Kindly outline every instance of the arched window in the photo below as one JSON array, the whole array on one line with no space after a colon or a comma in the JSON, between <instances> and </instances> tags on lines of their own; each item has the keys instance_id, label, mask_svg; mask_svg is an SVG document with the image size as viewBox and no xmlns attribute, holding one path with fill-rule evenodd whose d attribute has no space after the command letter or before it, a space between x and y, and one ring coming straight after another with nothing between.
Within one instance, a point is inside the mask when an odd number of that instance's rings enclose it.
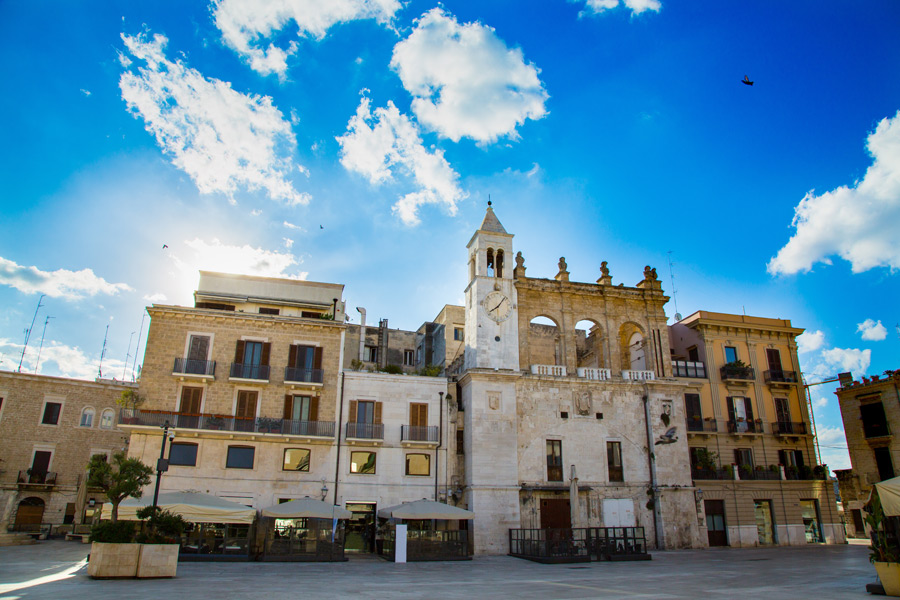
<instances>
[{"instance_id":1,"label":"arched window","mask_svg":"<svg viewBox=\"0 0 900 600\"><path fill-rule=\"evenodd\" d=\"M497 278L502 278L502 275L504 263L504 254L503 250L498 249L496 255L496 266L495 270Z\"/></svg>"},{"instance_id":2,"label":"arched window","mask_svg":"<svg viewBox=\"0 0 900 600\"><path fill-rule=\"evenodd\" d=\"M105 429L111 429L114 424L114 411L111 409L106 409L101 413L100 428Z\"/></svg>"},{"instance_id":3,"label":"arched window","mask_svg":"<svg viewBox=\"0 0 900 600\"><path fill-rule=\"evenodd\" d=\"M83 410L81 415L80 426L85 427L92 427L95 413L94 409L90 407L85 407Z\"/></svg>"},{"instance_id":4,"label":"arched window","mask_svg":"<svg viewBox=\"0 0 900 600\"><path fill-rule=\"evenodd\" d=\"M487 276L492 277L494 276L495 268L494 258L494 254L493 249L489 248L487 250Z\"/></svg>"},{"instance_id":5,"label":"arched window","mask_svg":"<svg viewBox=\"0 0 900 600\"><path fill-rule=\"evenodd\" d=\"M629 352L630 366L631 370L646 370L646 362L643 337L639 332L635 332L631 337L629 341Z\"/></svg>"}]
</instances>

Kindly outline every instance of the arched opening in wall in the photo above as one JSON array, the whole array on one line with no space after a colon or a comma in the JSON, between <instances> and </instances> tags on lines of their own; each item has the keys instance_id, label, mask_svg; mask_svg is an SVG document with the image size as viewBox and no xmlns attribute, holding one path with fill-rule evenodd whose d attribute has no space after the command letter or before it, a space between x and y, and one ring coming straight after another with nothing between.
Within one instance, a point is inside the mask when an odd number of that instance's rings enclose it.
<instances>
[{"instance_id":1,"label":"arched opening in wall","mask_svg":"<svg viewBox=\"0 0 900 600\"><path fill-rule=\"evenodd\" d=\"M35 497L28 497L20 502L17 509L15 523L16 526L25 525L41 525L42 519L45 507L45 502L41 498Z\"/></svg>"},{"instance_id":2,"label":"arched opening in wall","mask_svg":"<svg viewBox=\"0 0 900 600\"><path fill-rule=\"evenodd\" d=\"M603 353L602 332L599 325L595 321L588 319L584 319L575 324L575 332L577 368L604 368L605 362Z\"/></svg>"},{"instance_id":3,"label":"arched opening in wall","mask_svg":"<svg viewBox=\"0 0 900 600\"><path fill-rule=\"evenodd\" d=\"M476 271L475 270L475 259L474 255L470 258L469 265L469 281L470 281L474 280Z\"/></svg>"},{"instance_id":4,"label":"arched opening in wall","mask_svg":"<svg viewBox=\"0 0 900 600\"><path fill-rule=\"evenodd\" d=\"M560 329L554 320L546 316L537 316L530 321L528 335L528 347L531 364L548 365L560 365L564 364L560 341Z\"/></svg>"},{"instance_id":5,"label":"arched opening in wall","mask_svg":"<svg viewBox=\"0 0 900 600\"><path fill-rule=\"evenodd\" d=\"M492 277L494 276L495 269L494 258L494 254L493 249L489 248L487 250L487 273L486 271L487 276Z\"/></svg>"},{"instance_id":6,"label":"arched opening in wall","mask_svg":"<svg viewBox=\"0 0 900 600\"><path fill-rule=\"evenodd\" d=\"M630 322L622 325L619 331L619 347L621 359L621 368L624 370L647 370L647 366L648 360L646 355L644 331L636 324Z\"/></svg>"},{"instance_id":7,"label":"arched opening in wall","mask_svg":"<svg viewBox=\"0 0 900 600\"><path fill-rule=\"evenodd\" d=\"M504 260L504 253L502 249L498 249L496 253L495 261L496 265L495 271L498 278L502 278L503 274Z\"/></svg>"}]
</instances>

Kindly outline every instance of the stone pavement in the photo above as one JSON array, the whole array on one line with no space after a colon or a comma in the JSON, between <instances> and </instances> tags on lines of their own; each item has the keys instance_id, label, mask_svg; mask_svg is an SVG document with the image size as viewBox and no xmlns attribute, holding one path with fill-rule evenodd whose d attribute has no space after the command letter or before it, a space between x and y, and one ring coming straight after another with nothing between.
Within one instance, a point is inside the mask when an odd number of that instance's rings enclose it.
<instances>
[{"instance_id":1,"label":"stone pavement","mask_svg":"<svg viewBox=\"0 0 900 600\"><path fill-rule=\"evenodd\" d=\"M544 565L508 557L486 557L467 562L414 563L399 565L373 558L355 558L343 563L179 563L177 579L96 581L87 577L83 561L91 546L73 542L49 541L32 546L0 548L0 599L104 600L125 598L129 600L185 598L248 599L278 600L291 598L430 599L514 598L518 600L596 598L659 599L692 598L761 598L765 600L812 598L816 600L866 598L865 585L875 579L866 546L854 545L654 552L650 562Z\"/></svg>"}]
</instances>

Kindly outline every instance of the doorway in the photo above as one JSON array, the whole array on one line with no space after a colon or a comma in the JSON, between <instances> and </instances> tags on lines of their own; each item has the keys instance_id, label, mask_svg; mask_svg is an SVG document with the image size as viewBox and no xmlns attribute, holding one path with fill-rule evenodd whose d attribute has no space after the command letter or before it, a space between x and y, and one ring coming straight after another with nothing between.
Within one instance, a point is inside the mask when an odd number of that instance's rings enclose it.
<instances>
[{"instance_id":1,"label":"doorway","mask_svg":"<svg viewBox=\"0 0 900 600\"><path fill-rule=\"evenodd\" d=\"M28 497L20 502L16 513L15 526L41 525L42 519L45 507L45 501L36 497Z\"/></svg>"},{"instance_id":2,"label":"doorway","mask_svg":"<svg viewBox=\"0 0 900 600\"><path fill-rule=\"evenodd\" d=\"M824 543L821 525L821 520L819 510L818 500L814 499L808 500L800 500L800 504L806 539L806 543Z\"/></svg>"},{"instance_id":3,"label":"doorway","mask_svg":"<svg viewBox=\"0 0 900 600\"><path fill-rule=\"evenodd\" d=\"M724 500L705 500L704 503L708 533L708 540L709 546L728 546L726 527Z\"/></svg>"},{"instance_id":4,"label":"doorway","mask_svg":"<svg viewBox=\"0 0 900 600\"><path fill-rule=\"evenodd\" d=\"M754 500L754 511L758 534L758 541L760 545L775 545L774 528L774 523L772 511L772 504L770 500Z\"/></svg>"},{"instance_id":5,"label":"doorway","mask_svg":"<svg viewBox=\"0 0 900 600\"><path fill-rule=\"evenodd\" d=\"M375 523L376 503L360 502L347 502L345 508L353 514L346 525L345 540L345 553L373 553L375 549L375 538L376 528Z\"/></svg>"},{"instance_id":6,"label":"doorway","mask_svg":"<svg viewBox=\"0 0 900 600\"><path fill-rule=\"evenodd\" d=\"M570 501L567 499L541 499L540 504L540 527L543 529L567 529L571 528L571 522Z\"/></svg>"}]
</instances>

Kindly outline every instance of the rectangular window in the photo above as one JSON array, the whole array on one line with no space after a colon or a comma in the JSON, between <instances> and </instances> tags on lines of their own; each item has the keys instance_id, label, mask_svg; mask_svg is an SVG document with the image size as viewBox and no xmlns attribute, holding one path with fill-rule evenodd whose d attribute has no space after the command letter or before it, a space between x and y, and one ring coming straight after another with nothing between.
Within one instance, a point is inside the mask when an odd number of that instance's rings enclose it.
<instances>
[{"instance_id":1,"label":"rectangular window","mask_svg":"<svg viewBox=\"0 0 900 600\"><path fill-rule=\"evenodd\" d=\"M689 393L684 395L687 426L688 431L703 431L703 427L700 394Z\"/></svg>"},{"instance_id":2,"label":"rectangular window","mask_svg":"<svg viewBox=\"0 0 900 600\"><path fill-rule=\"evenodd\" d=\"M32 470L32 475L39 474L45 474L48 472L52 457L52 451L44 451L38 450L34 452L31 470Z\"/></svg>"},{"instance_id":3,"label":"rectangular window","mask_svg":"<svg viewBox=\"0 0 900 600\"><path fill-rule=\"evenodd\" d=\"M172 442L169 453L169 464L177 466L196 466L198 447L197 443Z\"/></svg>"},{"instance_id":4,"label":"rectangular window","mask_svg":"<svg viewBox=\"0 0 900 600\"><path fill-rule=\"evenodd\" d=\"M413 350L403 350L403 366L415 366L415 354Z\"/></svg>"},{"instance_id":5,"label":"rectangular window","mask_svg":"<svg viewBox=\"0 0 900 600\"><path fill-rule=\"evenodd\" d=\"M776 413L776 419L779 424L790 424L791 420L788 403L788 399L784 398L774 398L774 401Z\"/></svg>"},{"instance_id":6,"label":"rectangular window","mask_svg":"<svg viewBox=\"0 0 900 600\"><path fill-rule=\"evenodd\" d=\"M754 420L752 405L750 398L742 397L726 397L729 422L729 431L739 433L756 432L761 433Z\"/></svg>"},{"instance_id":7,"label":"rectangular window","mask_svg":"<svg viewBox=\"0 0 900 600\"><path fill-rule=\"evenodd\" d=\"M425 454L406 454L406 475L415 476L430 476L430 456Z\"/></svg>"},{"instance_id":8,"label":"rectangular window","mask_svg":"<svg viewBox=\"0 0 900 600\"><path fill-rule=\"evenodd\" d=\"M374 346L366 346L363 360L366 362L372 362L374 363L378 361L378 348Z\"/></svg>"},{"instance_id":9,"label":"rectangular window","mask_svg":"<svg viewBox=\"0 0 900 600\"><path fill-rule=\"evenodd\" d=\"M280 314L280 309L275 308L259 307L259 314L268 315L276 315L276 316Z\"/></svg>"},{"instance_id":10,"label":"rectangular window","mask_svg":"<svg viewBox=\"0 0 900 600\"><path fill-rule=\"evenodd\" d=\"M767 361L769 370L774 373L781 374L782 372L782 365L780 357L780 353L778 349L768 348L766 350Z\"/></svg>"},{"instance_id":11,"label":"rectangular window","mask_svg":"<svg viewBox=\"0 0 900 600\"><path fill-rule=\"evenodd\" d=\"M886 447L879 447L873 449L875 461L877 466L879 477L881 481L895 477L895 473L890 448Z\"/></svg>"},{"instance_id":12,"label":"rectangular window","mask_svg":"<svg viewBox=\"0 0 900 600\"><path fill-rule=\"evenodd\" d=\"M699 362L699 352L697 346L693 346L687 349L688 361L693 362Z\"/></svg>"},{"instance_id":13,"label":"rectangular window","mask_svg":"<svg viewBox=\"0 0 900 600\"><path fill-rule=\"evenodd\" d=\"M413 427L427 427L428 423L428 405L425 403L410 403L410 425Z\"/></svg>"},{"instance_id":14,"label":"rectangular window","mask_svg":"<svg viewBox=\"0 0 900 600\"><path fill-rule=\"evenodd\" d=\"M307 422L318 420L318 397L295 395L286 395L283 416L286 420Z\"/></svg>"},{"instance_id":15,"label":"rectangular window","mask_svg":"<svg viewBox=\"0 0 900 600\"><path fill-rule=\"evenodd\" d=\"M284 450L284 456L283 471L297 471L308 472L310 468L310 450L306 449L293 448L289 448Z\"/></svg>"},{"instance_id":16,"label":"rectangular window","mask_svg":"<svg viewBox=\"0 0 900 600\"><path fill-rule=\"evenodd\" d=\"M460 327L454 327L454 340L457 341L464 341L464 329Z\"/></svg>"},{"instance_id":17,"label":"rectangular window","mask_svg":"<svg viewBox=\"0 0 900 600\"><path fill-rule=\"evenodd\" d=\"M725 355L725 360L726 364L736 362L738 358L736 347L726 346L724 347Z\"/></svg>"},{"instance_id":18,"label":"rectangular window","mask_svg":"<svg viewBox=\"0 0 900 600\"><path fill-rule=\"evenodd\" d=\"M350 459L350 472L358 474L376 474L376 453L372 452L368 452L352 451Z\"/></svg>"},{"instance_id":19,"label":"rectangular window","mask_svg":"<svg viewBox=\"0 0 900 600\"><path fill-rule=\"evenodd\" d=\"M301 317L304 318L320 318L320 317L322 313L310 311L301 311Z\"/></svg>"},{"instance_id":20,"label":"rectangular window","mask_svg":"<svg viewBox=\"0 0 900 600\"><path fill-rule=\"evenodd\" d=\"M41 424L56 425L58 424L61 411L62 404L55 402L46 402L44 408Z\"/></svg>"},{"instance_id":21,"label":"rectangular window","mask_svg":"<svg viewBox=\"0 0 900 600\"><path fill-rule=\"evenodd\" d=\"M546 445L547 475L548 481L563 481L563 470L561 440L547 440Z\"/></svg>"},{"instance_id":22,"label":"rectangular window","mask_svg":"<svg viewBox=\"0 0 900 600\"><path fill-rule=\"evenodd\" d=\"M242 446L229 446L227 451L226 468L247 469L253 469L254 464L255 448Z\"/></svg>"},{"instance_id":23,"label":"rectangular window","mask_svg":"<svg viewBox=\"0 0 900 600\"><path fill-rule=\"evenodd\" d=\"M864 435L867 438L881 437L889 434L888 426L882 402L874 402L860 405L860 413L863 424Z\"/></svg>"},{"instance_id":24,"label":"rectangular window","mask_svg":"<svg viewBox=\"0 0 900 600\"><path fill-rule=\"evenodd\" d=\"M85 408L82 412L80 423L80 427L92 427L94 415L94 408Z\"/></svg>"},{"instance_id":25,"label":"rectangular window","mask_svg":"<svg viewBox=\"0 0 900 600\"><path fill-rule=\"evenodd\" d=\"M752 469L754 465L753 461L752 450L748 448L738 448L734 450L734 455L735 463L741 468L747 468Z\"/></svg>"},{"instance_id":26,"label":"rectangular window","mask_svg":"<svg viewBox=\"0 0 900 600\"><path fill-rule=\"evenodd\" d=\"M203 388L199 387L192 387L186 386L182 388L180 404L180 412L185 415L190 415L195 416L200 414Z\"/></svg>"},{"instance_id":27,"label":"rectangular window","mask_svg":"<svg viewBox=\"0 0 900 600\"><path fill-rule=\"evenodd\" d=\"M366 424L375 424L375 408L376 402L372 401L358 401L357 404L355 423Z\"/></svg>"},{"instance_id":28,"label":"rectangular window","mask_svg":"<svg viewBox=\"0 0 900 600\"><path fill-rule=\"evenodd\" d=\"M191 335L189 341L187 359L183 372L195 374L207 374L207 364L210 342L210 336Z\"/></svg>"},{"instance_id":29,"label":"rectangular window","mask_svg":"<svg viewBox=\"0 0 900 600\"><path fill-rule=\"evenodd\" d=\"M617 442L608 441L606 445L607 447L608 471L610 482L624 482L624 476L621 449L621 442Z\"/></svg>"},{"instance_id":30,"label":"rectangular window","mask_svg":"<svg viewBox=\"0 0 900 600\"><path fill-rule=\"evenodd\" d=\"M458 428L456 432L456 451L457 455L465 455L464 434L464 429Z\"/></svg>"}]
</instances>

